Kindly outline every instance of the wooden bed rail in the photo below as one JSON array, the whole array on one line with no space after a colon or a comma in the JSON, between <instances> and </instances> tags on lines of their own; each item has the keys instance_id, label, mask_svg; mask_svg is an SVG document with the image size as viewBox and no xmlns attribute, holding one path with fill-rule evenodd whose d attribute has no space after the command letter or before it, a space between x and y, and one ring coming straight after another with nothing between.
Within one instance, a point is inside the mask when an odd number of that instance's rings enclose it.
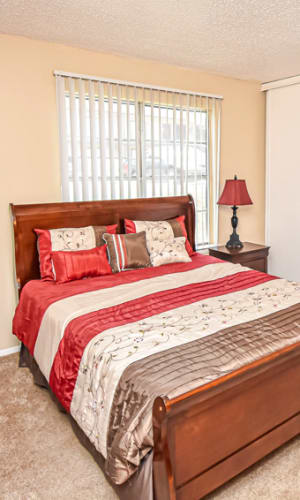
<instances>
[{"instance_id":1,"label":"wooden bed rail","mask_svg":"<svg viewBox=\"0 0 300 500\"><path fill-rule=\"evenodd\" d=\"M172 400L159 398L155 400L153 409L154 453L153 463L155 500L198 500L223 484L293 437L300 433L300 342L277 352L229 375Z\"/></svg>"}]
</instances>

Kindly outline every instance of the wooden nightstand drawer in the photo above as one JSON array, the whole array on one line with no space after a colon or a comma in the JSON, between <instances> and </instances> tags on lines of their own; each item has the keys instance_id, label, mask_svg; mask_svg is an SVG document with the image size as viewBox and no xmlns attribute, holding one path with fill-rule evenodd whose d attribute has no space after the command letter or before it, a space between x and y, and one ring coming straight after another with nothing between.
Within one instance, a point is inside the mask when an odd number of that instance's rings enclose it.
<instances>
[{"instance_id":1,"label":"wooden nightstand drawer","mask_svg":"<svg viewBox=\"0 0 300 500\"><path fill-rule=\"evenodd\" d=\"M267 272L267 261L265 258L262 258L253 260L247 262L247 264L243 264L250 268L260 271L265 272Z\"/></svg>"},{"instance_id":2,"label":"wooden nightstand drawer","mask_svg":"<svg viewBox=\"0 0 300 500\"><path fill-rule=\"evenodd\" d=\"M225 247L227 246L221 246L211 247L209 250L209 255L234 263L238 263L247 267L263 272L267 272L267 260L269 251L269 247L261 245L245 242L242 249L238 249L230 250Z\"/></svg>"}]
</instances>

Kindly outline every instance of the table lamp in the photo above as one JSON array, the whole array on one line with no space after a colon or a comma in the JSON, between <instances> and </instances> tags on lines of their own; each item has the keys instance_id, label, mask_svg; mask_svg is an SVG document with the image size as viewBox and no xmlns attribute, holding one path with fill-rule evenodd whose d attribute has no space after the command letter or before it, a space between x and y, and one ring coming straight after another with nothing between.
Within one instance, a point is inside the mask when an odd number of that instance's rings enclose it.
<instances>
[{"instance_id":1,"label":"table lamp","mask_svg":"<svg viewBox=\"0 0 300 500\"><path fill-rule=\"evenodd\" d=\"M253 203L250 197L247 189L245 180L237 179L237 176L235 175L233 180L226 180L224 189L218 201L218 205L227 205L232 206L233 214L231 221L233 231L228 242L226 244L227 249L241 249L243 245L239 238L239 235L235 232L238 224L238 218L236 214L238 206L245 205L249 205Z\"/></svg>"}]
</instances>

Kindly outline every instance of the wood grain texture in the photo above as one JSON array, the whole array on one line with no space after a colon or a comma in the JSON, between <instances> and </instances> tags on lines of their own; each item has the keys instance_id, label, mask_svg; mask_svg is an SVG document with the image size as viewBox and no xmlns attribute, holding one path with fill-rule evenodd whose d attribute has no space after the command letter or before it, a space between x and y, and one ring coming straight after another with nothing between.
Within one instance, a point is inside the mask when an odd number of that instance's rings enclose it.
<instances>
[{"instance_id":1,"label":"wood grain texture","mask_svg":"<svg viewBox=\"0 0 300 500\"><path fill-rule=\"evenodd\" d=\"M118 224L118 232L124 232L124 218L139 220L165 220L184 214L186 218L186 226L188 237L193 249L195 248L195 211L193 199L190 195L174 197L134 199L128 200L115 200L84 202L37 204L19 205L10 204L13 218L15 247L16 279L20 291L25 283L32 279L39 279L39 263L37 247L37 239L34 232L34 228L47 229L53 229L63 227L82 227L90 225L99 225Z\"/></svg>"},{"instance_id":2,"label":"wood grain texture","mask_svg":"<svg viewBox=\"0 0 300 500\"><path fill-rule=\"evenodd\" d=\"M169 485L175 484L175 499L180 500L198 500L218 487L296 435L300 433L300 342L257 361L211 383L198 388L172 400L156 401L153 411L154 439L154 472L160 475L165 484L167 475ZM174 492L170 486L169 496L161 493L159 487L155 491L157 500L166 500L174 498ZM159 420L158 412L164 416L160 424L164 431L160 433L157 428ZM155 477L154 485L161 483L159 477ZM165 450L164 454L155 450Z\"/></svg>"}]
</instances>

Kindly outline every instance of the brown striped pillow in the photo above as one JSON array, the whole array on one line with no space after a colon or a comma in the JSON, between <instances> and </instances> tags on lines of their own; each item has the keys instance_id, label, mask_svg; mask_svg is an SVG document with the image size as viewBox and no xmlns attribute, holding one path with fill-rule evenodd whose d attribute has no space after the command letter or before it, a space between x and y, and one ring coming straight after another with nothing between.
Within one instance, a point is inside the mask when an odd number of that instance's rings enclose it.
<instances>
[{"instance_id":1,"label":"brown striped pillow","mask_svg":"<svg viewBox=\"0 0 300 500\"><path fill-rule=\"evenodd\" d=\"M107 249L110 263L113 273L138 268L142 268L151 266L150 257L147 249L146 240L146 232L142 230L142 232L130 234L114 234L104 233L103 238L107 244Z\"/></svg>"}]
</instances>

